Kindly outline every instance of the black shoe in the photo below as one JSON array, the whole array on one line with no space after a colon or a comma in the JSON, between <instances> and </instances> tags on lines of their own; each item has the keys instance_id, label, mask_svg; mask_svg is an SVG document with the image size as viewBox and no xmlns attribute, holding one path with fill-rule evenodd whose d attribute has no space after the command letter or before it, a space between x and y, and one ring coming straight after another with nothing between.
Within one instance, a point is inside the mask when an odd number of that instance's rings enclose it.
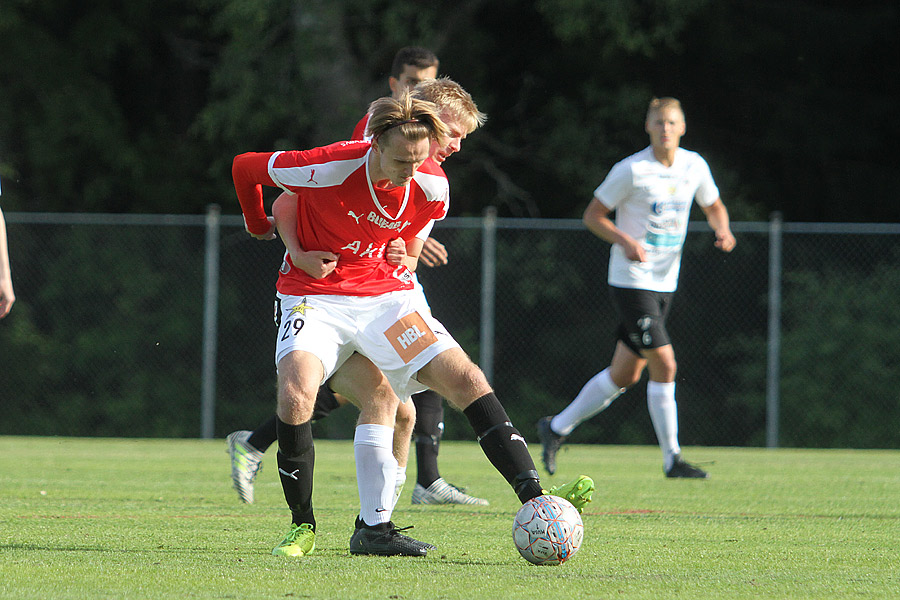
<instances>
[{"instance_id":1,"label":"black shoe","mask_svg":"<svg viewBox=\"0 0 900 600\"><path fill-rule=\"evenodd\" d=\"M665 474L667 478L699 478L704 479L709 478L709 474L702 470L682 460L681 454L675 455L673 464Z\"/></svg>"},{"instance_id":2,"label":"black shoe","mask_svg":"<svg viewBox=\"0 0 900 600\"><path fill-rule=\"evenodd\" d=\"M536 425L539 438L542 445L542 461L548 473L552 475L556 472L556 455L560 447L564 442L567 436L561 436L552 431L550 424L552 416L540 418Z\"/></svg>"},{"instance_id":3,"label":"black shoe","mask_svg":"<svg viewBox=\"0 0 900 600\"><path fill-rule=\"evenodd\" d=\"M370 526L364 523L361 519L357 518L355 531L350 540L350 554L366 555L395 556L399 555L408 556L425 556L430 549L437 549L434 545L418 541L399 533L412 528L410 527L399 529L391 522Z\"/></svg>"}]
</instances>

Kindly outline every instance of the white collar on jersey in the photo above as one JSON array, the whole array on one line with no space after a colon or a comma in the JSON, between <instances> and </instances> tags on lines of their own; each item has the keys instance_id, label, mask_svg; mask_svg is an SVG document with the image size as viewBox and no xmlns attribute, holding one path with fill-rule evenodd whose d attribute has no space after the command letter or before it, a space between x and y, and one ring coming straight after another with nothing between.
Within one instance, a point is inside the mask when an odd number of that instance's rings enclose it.
<instances>
[{"instance_id":1,"label":"white collar on jersey","mask_svg":"<svg viewBox=\"0 0 900 600\"><path fill-rule=\"evenodd\" d=\"M404 195L402 203L396 217L392 217L379 202L370 175L368 164L372 154L372 150L371 147L367 153L365 164L366 179L372 200L382 215L392 221L397 221L403 213L407 205L410 191L410 185L404 186Z\"/></svg>"}]
</instances>

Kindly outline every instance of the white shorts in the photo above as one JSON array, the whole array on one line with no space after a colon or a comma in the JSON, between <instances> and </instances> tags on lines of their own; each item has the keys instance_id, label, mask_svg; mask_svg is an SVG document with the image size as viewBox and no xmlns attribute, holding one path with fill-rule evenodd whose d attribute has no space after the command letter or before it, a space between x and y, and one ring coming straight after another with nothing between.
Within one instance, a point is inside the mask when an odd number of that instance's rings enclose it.
<instances>
[{"instance_id":1,"label":"white shorts","mask_svg":"<svg viewBox=\"0 0 900 600\"><path fill-rule=\"evenodd\" d=\"M330 378L353 353L357 352L370 359L386 376L400 400L428 388L414 379L416 373L442 351L460 347L443 325L432 316L421 287L416 289L389 293L376 296L345 296L325 295L291 296L279 294L276 304L276 321L278 325L275 356L276 364L290 352L297 350L309 352L321 360L324 371L324 381Z\"/></svg>"}]
</instances>

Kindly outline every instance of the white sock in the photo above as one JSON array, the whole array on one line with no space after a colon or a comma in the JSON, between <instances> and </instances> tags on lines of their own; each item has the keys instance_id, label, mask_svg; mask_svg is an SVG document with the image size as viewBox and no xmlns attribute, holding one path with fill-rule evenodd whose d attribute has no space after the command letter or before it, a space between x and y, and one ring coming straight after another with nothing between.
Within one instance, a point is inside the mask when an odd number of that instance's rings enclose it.
<instances>
[{"instance_id":1,"label":"white sock","mask_svg":"<svg viewBox=\"0 0 900 600\"><path fill-rule=\"evenodd\" d=\"M357 426L354 439L354 448L360 504L360 516L367 525L374 525L390 521L393 508L394 492L396 480L397 462L392 453L393 429L384 425L366 424Z\"/></svg>"},{"instance_id":2,"label":"white sock","mask_svg":"<svg viewBox=\"0 0 900 600\"><path fill-rule=\"evenodd\" d=\"M396 506L397 501L398 501L407 478L406 472L408 468L397 466L397 474L395 484L393 502L392 508Z\"/></svg>"},{"instance_id":3,"label":"white sock","mask_svg":"<svg viewBox=\"0 0 900 600\"><path fill-rule=\"evenodd\" d=\"M650 415L663 456L664 470L668 471L672 465L675 455L679 454L677 406L675 399L675 382L664 382L649 381L647 385L647 402Z\"/></svg>"},{"instance_id":4,"label":"white sock","mask_svg":"<svg viewBox=\"0 0 900 600\"><path fill-rule=\"evenodd\" d=\"M560 435L568 435L582 422L596 415L610 405L625 389L617 386L612 380L609 373L610 369L606 368L587 382L573 401L561 412L552 419L550 424L551 430Z\"/></svg>"}]
</instances>

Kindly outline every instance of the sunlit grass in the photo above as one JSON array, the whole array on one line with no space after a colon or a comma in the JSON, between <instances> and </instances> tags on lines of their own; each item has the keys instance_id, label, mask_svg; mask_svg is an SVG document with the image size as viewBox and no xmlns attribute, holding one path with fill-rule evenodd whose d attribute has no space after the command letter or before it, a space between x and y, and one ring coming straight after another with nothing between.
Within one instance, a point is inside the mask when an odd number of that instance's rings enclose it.
<instances>
[{"instance_id":1,"label":"sunlit grass","mask_svg":"<svg viewBox=\"0 0 900 600\"><path fill-rule=\"evenodd\" d=\"M559 567L534 567L520 558L511 541L511 524L519 502L474 443L443 443L440 461L443 477L492 502L488 507L410 505L415 466L393 518L399 526L414 525L411 535L439 546L425 558L352 557L347 549L358 504L351 442L318 440L315 496L318 531L316 554L296 561L269 555L288 527L289 517L277 478L273 451L267 454L253 505L242 505L231 487L224 441L0 437L0 598L545 598L900 598L900 451L811 451L689 447L685 457L702 465L713 474L709 481L665 480L657 448L570 445L559 454L560 472L544 481L546 487L584 473L595 478L599 491L584 514L585 542L577 557Z\"/></svg>"}]
</instances>

